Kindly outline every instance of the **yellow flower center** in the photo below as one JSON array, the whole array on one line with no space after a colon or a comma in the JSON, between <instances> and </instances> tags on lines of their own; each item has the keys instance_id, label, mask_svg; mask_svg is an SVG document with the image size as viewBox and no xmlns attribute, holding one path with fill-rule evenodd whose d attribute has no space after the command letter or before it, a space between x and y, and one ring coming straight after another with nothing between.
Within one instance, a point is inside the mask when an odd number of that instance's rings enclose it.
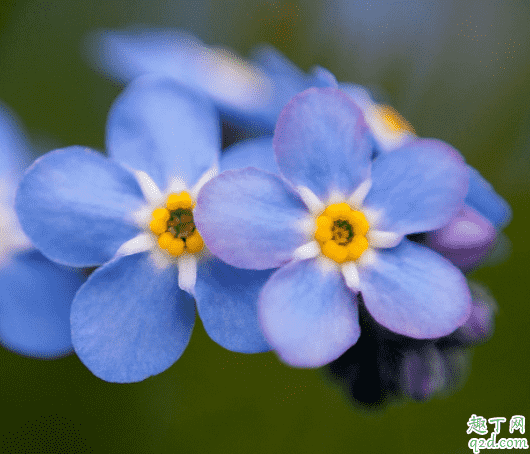
<instances>
[{"instance_id":1,"label":"yellow flower center","mask_svg":"<svg viewBox=\"0 0 530 454\"><path fill-rule=\"evenodd\" d=\"M406 120L394 109L390 106L386 105L379 105L378 108L381 115L387 127L393 132L409 132L415 134L415 131L411 124Z\"/></svg>"},{"instance_id":2,"label":"yellow flower center","mask_svg":"<svg viewBox=\"0 0 530 454\"><path fill-rule=\"evenodd\" d=\"M316 220L316 228L314 236L320 245L322 254L339 263L358 259L368 247L368 242L366 235L370 227L363 213L352 209L348 204L343 202L341 203L329 205L324 211Z\"/></svg>"},{"instance_id":3,"label":"yellow flower center","mask_svg":"<svg viewBox=\"0 0 530 454\"><path fill-rule=\"evenodd\" d=\"M195 226L193 218L193 212L194 204L188 192L183 191L177 194L170 194L167 199L165 207L155 209L152 213L152 219L149 225L152 232L158 236L158 242L159 246L173 256L179 256L185 252L194 253L201 251L204 246L203 240Z\"/></svg>"}]
</instances>

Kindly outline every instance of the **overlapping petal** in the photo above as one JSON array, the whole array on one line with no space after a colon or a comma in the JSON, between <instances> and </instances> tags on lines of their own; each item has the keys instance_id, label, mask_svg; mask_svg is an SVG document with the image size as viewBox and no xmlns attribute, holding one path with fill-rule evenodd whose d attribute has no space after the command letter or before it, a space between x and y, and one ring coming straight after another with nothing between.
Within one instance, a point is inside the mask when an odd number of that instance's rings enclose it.
<instances>
[{"instance_id":1,"label":"overlapping petal","mask_svg":"<svg viewBox=\"0 0 530 454\"><path fill-rule=\"evenodd\" d=\"M465 322L471 312L471 297L464 275L447 260L430 250L405 239L395 248L378 250L376 264L360 268L360 289L367 308L376 321L394 332L416 338L436 338L449 334Z\"/></svg>"},{"instance_id":2,"label":"overlapping petal","mask_svg":"<svg viewBox=\"0 0 530 454\"><path fill-rule=\"evenodd\" d=\"M297 91L288 91L289 96L282 105L276 105L285 98L283 84L277 83L272 89L272 81L259 66L244 60L229 49L207 46L196 38L182 31L175 29L159 29L136 27L120 31L106 30L98 30L89 38L91 58L96 69L122 82L126 82L143 74L152 73L165 74L187 88L210 98L223 113L229 113L235 120L242 118L241 114L254 120L264 121L271 129L281 108Z\"/></svg>"},{"instance_id":3,"label":"overlapping petal","mask_svg":"<svg viewBox=\"0 0 530 454\"><path fill-rule=\"evenodd\" d=\"M335 88L311 88L295 96L283 110L276 126L273 142L279 170L295 186L305 186L322 199L327 199L332 190L336 190L345 195L351 194L369 175L371 160L371 141L367 128L360 110L348 96Z\"/></svg>"},{"instance_id":4,"label":"overlapping petal","mask_svg":"<svg viewBox=\"0 0 530 454\"><path fill-rule=\"evenodd\" d=\"M300 227L300 223L306 219L308 211L305 205L298 195L277 176L251 167L243 169L225 171L207 183L200 192L194 214L195 222L206 244L212 253L228 264L241 268L264 269L277 267L291 260L293 251L308 240Z\"/></svg>"},{"instance_id":5,"label":"overlapping petal","mask_svg":"<svg viewBox=\"0 0 530 454\"><path fill-rule=\"evenodd\" d=\"M207 333L214 341L228 350L246 353L255 353L268 351L270 348L263 336L258 322L257 309L257 303L259 292L274 270L246 270L232 267L215 258L199 262L197 280L195 287L195 297L199 315Z\"/></svg>"},{"instance_id":6,"label":"overlapping petal","mask_svg":"<svg viewBox=\"0 0 530 454\"><path fill-rule=\"evenodd\" d=\"M146 172L162 190L166 189L172 177L181 177L189 187L193 186L201 176L217 162L220 145L220 128L218 115L216 110L209 100L187 90L168 77L149 75L135 79L116 100L109 113L107 125L107 148L112 157L131 168Z\"/></svg>"},{"instance_id":7,"label":"overlapping petal","mask_svg":"<svg viewBox=\"0 0 530 454\"><path fill-rule=\"evenodd\" d=\"M252 139L237 143L224 150L220 158L220 169L221 171L241 168L251 166L264 171L272 173L279 174L279 170L275 160L272 142L272 136L268 136L256 139Z\"/></svg>"},{"instance_id":8,"label":"overlapping petal","mask_svg":"<svg viewBox=\"0 0 530 454\"><path fill-rule=\"evenodd\" d=\"M400 234L408 234L433 230L444 225L461 209L468 187L468 175L467 168L457 150L442 141L431 139L418 139L391 153L379 156L372 164L372 187L364 202L365 206L381 213L380 219L376 226L378 230L390 231Z\"/></svg>"},{"instance_id":9,"label":"overlapping petal","mask_svg":"<svg viewBox=\"0 0 530 454\"><path fill-rule=\"evenodd\" d=\"M17 192L15 206L22 228L37 248L48 258L62 264L81 267L99 265L109 260L123 243L137 235L139 229L133 222L131 214L145 202L140 188L133 174L118 164L89 149L80 147L69 147L48 153L35 161L27 170Z\"/></svg>"},{"instance_id":10,"label":"overlapping petal","mask_svg":"<svg viewBox=\"0 0 530 454\"><path fill-rule=\"evenodd\" d=\"M178 269L172 266L161 270L153 266L152 259L147 252L114 259L96 270L78 292L72 304L71 317L72 340L76 353L84 364L98 377L111 382L136 382L166 370L181 356L189 341L194 323L195 312L193 299L178 287Z\"/></svg>"},{"instance_id":11,"label":"overlapping petal","mask_svg":"<svg viewBox=\"0 0 530 454\"><path fill-rule=\"evenodd\" d=\"M70 333L70 306L75 293L85 280L81 273L53 264L34 249L16 254L0 271L0 343L19 354L45 359L51 359L65 355L73 351Z\"/></svg>"},{"instance_id":12,"label":"overlapping petal","mask_svg":"<svg viewBox=\"0 0 530 454\"><path fill-rule=\"evenodd\" d=\"M495 228L485 217L466 204L463 207L450 222L439 229L425 233L425 245L446 257L455 265L465 272L467 272L482 261L493 249L497 235Z\"/></svg>"},{"instance_id":13,"label":"overlapping petal","mask_svg":"<svg viewBox=\"0 0 530 454\"><path fill-rule=\"evenodd\" d=\"M324 270L316 259L288 263L274 273L261 292L258 305L261 326L267 340L285 362L298 367L317 367L322 366L337 358L356 342L360 334L356 297L347 288L338 269Z\"/></svg>"},{"instance_id":14,"label":"overlapping petal","mask_svg":"<svg viewBox=\"0 0 530 454\"><path fill-rule=\"evenodd\" d=\"M510 223L512 216L511 208L508 203L500 196L496 192L490 183L482 177L478 171L470 166L468 166L470 176L468 193L465 200L467 204L471 206L490 221L494 225L496 229L500 230Z\"/></svg>"}]
</instances>

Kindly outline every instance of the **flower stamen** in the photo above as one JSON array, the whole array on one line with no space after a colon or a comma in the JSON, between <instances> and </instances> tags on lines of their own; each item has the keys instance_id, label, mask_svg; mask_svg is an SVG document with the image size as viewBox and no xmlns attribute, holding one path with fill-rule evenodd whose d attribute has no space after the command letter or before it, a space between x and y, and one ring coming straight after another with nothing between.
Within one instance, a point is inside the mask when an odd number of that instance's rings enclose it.
<instances>
[{"instance_id":1,"label":"flower stamen","mask_svg":"<svg viewBox=\"0 0 530 454\"><path fill-rule=\"evenodd\" d=\"M406 132L410 133L415 134L415 131L411 124L403 117L396 110L390 106L382 104L378 106L379 113L383 119L384 123L389 130L393 132Z\"/></svg>"},{"instance_id":2,"label":"flower stamen","mask_svg":"<svg viewBox=\"0 0 530 454\"><path fill-rule=\"evenodd\" d=\"M368 248L369 244L366 236L369 230L370 226L363 213L352 209L347 203L342 202L327 206L323 213L316 220L316 229L314 233L315 240L320 244L321 250L323 255L339 263L343 263L347 261L357 260Z\"/></svg>"},{"instance_id":3,"label":"flower stamen","mask_svg":"<svg viewBox=\"0 0 530 454\"><path fill-rule=\"evenodd\" d=\"M204 243L194 223L193 214L194 203L189 193L185 191L178 193L173 193L168 196L166 202L166 206L157 208L152 213L152 219L149 225L152 232L158 236L158 244L160 248L165 250L171 255L177 257L181 255L185 252L193 253L201 251L204 247Z\"/></svg>"}]
</instances>

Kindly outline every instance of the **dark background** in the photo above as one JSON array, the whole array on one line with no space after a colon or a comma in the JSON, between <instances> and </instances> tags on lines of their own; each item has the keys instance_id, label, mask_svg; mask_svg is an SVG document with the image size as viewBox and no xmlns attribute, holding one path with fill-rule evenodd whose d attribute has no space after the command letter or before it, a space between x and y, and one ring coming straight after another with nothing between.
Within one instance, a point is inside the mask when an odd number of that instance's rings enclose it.
<instances>
[{"instance_id":1,"label":"dark background","mask_svg":"<svg viewBox=\"0 0 530 454\"><path fill-rule=\"evenodd\" d=\"M229 352L210 341L198 319L191 341L180 360L166 372L136 384L109 384L93 376L74 355L53 362L27 359L0 348L0 452L115 452L119 453L206 452L280 453L345 452L469 453L467 423L472 413L486 417L530 415L528 351L529 172L530 126L530 7L528 1L408 1L264 2L106 1L57 0L0 2L0 98L20 116L42 152L60 146L79 144L103 150L107 110L121 89L91 71L82 53L85 33L97 28L120 28L133 23L181 27L208 43L229 46L244 57L255 44L268 41L304 70L317 63L331 70L340 80L378 87L384 98L402 113L421 136L439 138L455 145L512 206L514 219L504 232L511 241L511 255L502 263L475 271L471 278L490 287L498 302L495 334L487 344L476 349L468 382L451 396L422 403L403 401L377 412L364 412L353 407L339 388L325 379L319 370L296 370L279 363L274 353L247 355ZM508 422L501 427L501 436L509 437Z\"/></svg>"}]
</instances>

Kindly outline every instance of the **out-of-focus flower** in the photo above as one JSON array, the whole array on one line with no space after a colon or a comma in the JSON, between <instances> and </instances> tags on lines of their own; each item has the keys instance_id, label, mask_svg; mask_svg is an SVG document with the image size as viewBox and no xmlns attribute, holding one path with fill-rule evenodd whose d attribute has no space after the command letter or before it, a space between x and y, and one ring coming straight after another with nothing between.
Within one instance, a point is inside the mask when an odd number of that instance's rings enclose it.
<instances>
[{"instance_id":1,"label":"out-of-focus flower","mask_svg":"<svg viewBox=\"0 0 530 454\"><path fill-rule=\"evenodd\" d=\"M242 124L252 128L261 127L263 132L272 132L280 111L294 95L312 86L328 86L336 82L329 72L316 66L306 75L280 53L270 46L262 46L255 48L250 60L244 60L229 49L206 45L196 38L180 30L135 27L121 31L99 30L92 33L87 40L89 61L98 71L121 83L127 82L142 74L155 73L168 75L184 86L210 98L216 105L225 119L235 124Z\"/></svg>"},{"instance_id":2,"label":"out-of-focus flower","mask_svg":"<svg viewBox=\"0 0 530 454\"><path fill-rule=\"evenodd\" d=\"M101 265L78 291L72 304L71 316L73 345L82 362L98 377L112 382L135 382L164 371L181 356L190 339L195 317L194 297L206 331L214 341L231 350L250 353L266 351L269 347L259 330L256 305L258 291L270 275L270 271L237 270L210 255L194 222L195 201L203 184L217 172L220 136L218 114L208 100L186 90L167 77L144 76L132 82L114 103L109 114L106 141L111 160L87 148L73 147L53 151L36 160L26 172L17 192L16 208L22 227L32 241L47 257L60 263L81 267Z\"/></svg>"},{"instance_id":3,"label":"out-of-focus flower","mask_svg":"<svg viewBox=\"0 0 530 454\"><path fill-rule=\"evenodd\" d=\"M44 359L52 359L71 353L73 349L70 334L70 305L75 293L85 279L80 272L57 265L49 261L33 248L19 226L14 207L15 191L23 170L30 158L29 144L16 116L4 106L0 104L0 344L18 354Z\"/></svg>"},{"instance_id":4,"label":"out-of-focus flower","mask_svg":"<svg viewBox=\"0 0 530 454\"><path fill-rule=\"evenodd\" d=\"M266 338L284 361L295 366L318 367L335 359L355 343L360 333L357 311L357 293L361 291L367 308L377 321L392 331L415 338L436 338L448 334L465 322L471 311L469 289L461 272L439 255L404 238L407 234L435 229L446 224L460 208L467 192L468 172L463 160L457 151L443 142L430 139L419 139L372 161L372 142L361 112L349 96L334 88L311 88L294 97L282 112L276 127L273 143L277 163L284 180L275 175L252 168L224 172L206 184L198 199L195 218L205 242L214 255L234 266L251 269L278 268L261 291L258 304L261 326Z\"/></svg>"},{"instance_id":5,"label":"out-of-focus flower","mask_svg":"<svg viewBox=\"0 0 530 454\"><path fill-rule=\"evenodd\" d=\"M324 369L324 373L340 383L353 402L361 407L373 409L380 407L397 398L406 397L416 400L424 401L436 396L443 396L455 393L465 381L471 366L472 348L486 342L493 333L496 303L487 290L477 283L469 282L472 295L472 313L465 323L454 332L438 339L430 340L411 339L391 332L377 323L364 308L360 305L360 320L362 331L359 341L339 358L331 363Z\"/></svg>"}]
</instances>

